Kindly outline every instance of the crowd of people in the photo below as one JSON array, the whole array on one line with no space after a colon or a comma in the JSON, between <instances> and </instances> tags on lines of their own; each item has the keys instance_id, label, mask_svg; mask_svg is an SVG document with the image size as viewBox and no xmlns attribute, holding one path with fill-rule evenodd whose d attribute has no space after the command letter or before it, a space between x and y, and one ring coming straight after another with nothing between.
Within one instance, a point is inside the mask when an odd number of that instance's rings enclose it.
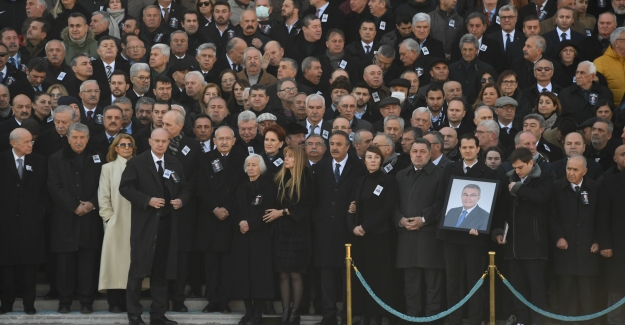
<instances>
[{"instance_id":1,"label":"crowd of people","mask_svg":"<svg viewBox=\"0 0 625 325\"><path fill-rule=\"evenodd\" d=\"M621 0L346 0L155 0L13 0L0 2L0 171L0 314L12 312L17 297L21 297L25 314L34 315L37 279L47 279L51 289L42 299L59 301L58 313L69 314L76 299L83 314L92 314L94 299L105 296L111 313L127 313L130 325L143 324L141 297L151 297L150 324L177 324L165 312L188 312L187 297L206 298L204 313L230 313L229 301L243 299L246 310L238 325L261 325L265 314L276 314L272 301L282 301L281 325L298 325L303 314L322 314L320 325L345 324L346 313L338 308L345 295L345 243L352 243L353 260L379 298L409 316L433 316L458 303L486 269L487 251L497 251L498 267L527 300L539 308L570 316L592 314L625 298L625 224L621 215L625 209L625 29L625 2ZM360 283L354 282L354 313L362 325L402 322L377 305ZM544 325L547 320L498 287L498 316L514 315L518 324ZM487 322L485 288L479 289L466 305L445 318L448 325ZM602 324L625 325L625 306L610 312ZM452 192L457 179L469 182Z\"/></svg>"}]
</instances>

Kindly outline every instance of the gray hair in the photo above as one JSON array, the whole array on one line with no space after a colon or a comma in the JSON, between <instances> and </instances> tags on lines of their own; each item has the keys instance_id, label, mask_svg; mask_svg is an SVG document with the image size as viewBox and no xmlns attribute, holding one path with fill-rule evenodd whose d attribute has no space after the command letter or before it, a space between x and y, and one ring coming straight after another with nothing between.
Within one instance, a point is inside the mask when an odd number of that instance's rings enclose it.
<instances>
[{"instance_id":1,"label":"gray hair","mask_svg":"<svg viewBox=\"0 0 625 325\"><path fill-rule=\"evenodd\" d=\"M151 98L144 96L140 98L139 98L135 106L135 112L138 111L139 107L142 105L148 105L153 106L155 102L155 100Z\"/></svg>"},{"instance_id":2,"label":"gray hair","mask_svg":"<svg viewBox=\"0 0 625 325\"><path fill-rule=\"evenodd\" d=\"M480 19L483 25L485 25L487 24L487 20L485 16L480 12L471 12L467 17L464 23L468 25L469 21L473 19L478 18Z\"/></svg>"},{"instance_id":3,"label":"gray hair","mask_svg":"<svg viewBox=\"0 0 625 325\"><path fill-rule=\"evenodd\" d=\"M146 63L135 63L131 66L130 71L130 77L134 77L137 76L140 71L142 71L150 73L150 68L148 64Z\"/></svg>"},{"instance_id":4,"label":"gray hair","mask_svg":"<svg viewBox=\"0 0 625 325\"><path fill-rule=\"evenodd\" d=\"M96 11L92 13L92 17L96 15L102 15L102 20L108 24L110 24L111 19L111 15L108 12L104 11Z\"/></svg>"},{"instance_id":5,"label":"gray hair","mask_svg":"<svg viewBox=\"0 0 625 325\"><path fill-rule=\"evenodd\" d=\"M605 11L607 12L604 12L598 15L597 20L603 15L608 14L613 18L615 24L617 24L617 18L615 13L609 11Z\"/></svg>"},{"instance_id":6,"label":"gray hair","mask_svg":"<svg viewBox=\"0 0 625 325\"><path fill-rule=\"evenodd\" d=\"M431 16L426 13L418 13L414 15L412 19L412 23L413 27L416 23L426 21L430 26L431 24Z\"/></svg>"},{"instance_id":7,"label":"gray hair","mask_svg":"<svg viewBox=\"0 0 625 325\"><path fill-rule=\"evenodd\" d=\"M291 66L292 69L296 71L298 70L299 64L294 59L288 58L282 58L281 62L288 62Z\"/></svg>"},{"instance_id":8,"label":"gray hair","mask_svg":"<svg viewBox=\"0 0 625 325\"><path fill-rule=\"evenodd\" d=\"M70 112L71 120L72 121L74 121L76 114L73 108L67 105L61 105L57 106L53 111L55 119L58 113L62 113L68 111Z\"/></svg>"},{"instance_id":9,"label":"gray hair","mask_svg":"<svg viewBox=\"0 0 625 325\"><path fill-rule=\"evenodd\" d=\"M237 37L233 37L226 45L225 51L228 53L234 50L234 49L239 41L243 41L242 39Z\"/></svg>"},{"instance_id":10,"label":"gray hair","mask_svg":"<svg viewBox=\"0 0 625 325\"><path fill-rule=\"evenodd\" d=\"M99 86L96 80L90 80L92 79L88 80L87 80L81 83L80 88L79 87L80 92L82 92L85 86L89 83L93 83L97 86L99 90Z\"/></svg>"},{"instance_id":11,"label":"gray hair","mask_svg":"<svg viewBox=\"0 0 625 325\"><path fill-rule=\"evenodd\" d=\"M530 134L538 141L535 136L531 131L522 131L520 132L519 132L515 135L514 140L515 145L519 145L520 143L520 138L522 134Z\"/></svg>"},{"instance_id":12,"label":"gray hair","mask_svg":"<svg viewBox=\"0 0 625 325\"><path fill-rule=\"evenodd\" d=\"M512 5L506 5L504 6L503 6L499 9L498 14L500 16L502 15L502 11L513 11L515 16L518 16L518 13L516 7Z\"/></svg>"},{"instance_id":13,"label":"gray hair","mask_svg":"<svg viewBox=\"0 0 625 325\"><path fill-rule=\"evenodd\" d=\"M534 71L536 70L536 66L539 62L544 61L548 62L551 66L551 69L554 70L554 67L553 62L544 58L543 58L539 60L534 65L533 69Z\"/></svg>"},{"instance_id":14,"label":"gray hair","mask_svg":"<svg viewBox=\"0 0 625 325\"><path fill-rule=\"evenodd\" d=\"M161 54L167 57L170 57L170 53L171 51L169 46L165 44L160 43L153 45L151 48L151 50L157 49L160 50Z\"/></svg>"},{"instance_id":15,"label":"gray hair","mask_svg":"<svg viewBox=\"0 0 625 325\"><path fill-rule=\"evenodd\" d=\"M312 67L312 63L315 62L321 62L316 57L308 56L310 57L306 57L302 62L302 63L301 67L304 74L305 70L309 69Z\"/></svg>"},{"instance_id":16,"label":"gray hair","mask_svg":"<svg viewBox=\"0 0 625 325\"><path fill-rule=\"evenodd\" d=\"M463 44L470 44L474 45L476 49L479 49L479 42L476 36L472 34L469 33L462 36L459 43L459 48L462 49Z\"/></svg>"},{"instance_id":17,"label":"gray hair","mask_svg":"<svg viewBox=\"0 0 625 325\"><path fill-rule=\"evenodd\" d=\"M400 126L400 127L402 131L403 132L405 125L405 123L403 119L399 117L392 115L388 115L384 120L384 127L386 127L387 122L392 120L396 120L399 122Z\"/></svg>"},{"instance_id":18,"label":"gray hair","mask_svg":"<svg viewBox=\"0 0 625 325\"><path fill-rule=\"evenodd\" d=\"M244 111L240 113L238 117L238 121L237 125L241 123L252 121L256 124L256 115L252 112L248 110L249 111Z\"/></svg>"},{"instance_id":19,"label":"gray hair","mask_svg":"<svg viewBox=\"0 0 625 325\"><path fill-rule=\"evenodd\" d=\"M77 63L78 58L82 57L86 57L86 58L90 59L89 55L86 53L78 53L80 54L76 54L70 61L70 66L74 67L75 65L76 67Z\"/></svg>"},{"instance_id":20,"label":"gray hair","mask_svg":"<svg viewBox=\"0 0 625 325\"><path fill-rule=\"evenodd\" d=\"M204 44L199 45L196 51L196 55L199 56L201 51L208 49L212 49L215 55L217 54L217 52L216 45L212 43L204 43Z\"/></svg>"},{"instance_id":21,"label":"gray hair","mask_svg":"<svg viewBox=\"0 0 625 325\"><path fill-rule=\"evenodd\" d=\"M37 0L37 4L40 6L43 6L45 10L46 8L47 10L48 5L47 7L47 2L44 0Z\"/></svg>"},{"instance_id":22,"label":"gray hair","mask_svg":"<svg viewBox=\"0 0 625 325\"><path fill-rule=\"evenodd\" d=\"M45 46L45 50L47 53L48 45L51 44L53 42L57 42L61 44L64 50L65 51L66 51L66 47L63 41L58 40L54 39L49 41L48 41ZM45 0L41 0L44 1L45 3ZM71 64L70 65L71 67Z\"/></svg>"},{"instance_id":23,"label":"gray hair","mask_svg":"<svg viewBox=\"0 0 625 325\"><path fill-rule=\"evenodd\" d=\"M387 133L381 132L379 132L375 134L375 138L376 137L380 136L383 137L387 145L388 145L392 148L394 148L394 143L391 137Z\"/></svg>"},{"instance_id":24,"label":"gray hair","mask_svg":"<svg viewBox=\"0 0 625 325\"><path fill-rule=\"evenodd\" d=\"M474 115L476 115L479 113L477 112L481 110L488 109L494 116L494 113L492 109L488 106L486 105L482 105L484 106L477 107L474 111Z\"/></svg>"},{"instance_id":25,"label":"gray hair","mask_svg":"<svg viewBox=\"0 0 625 325\"><path fill-rule=\"evenodd\" d=\"M597 119L593 124L593 128L594 126L594 124L599 123L599 122L604 123L607 125L608 133L611 134L612 134L613 130L614 130L614 126L612 122L610 120L602 118L597 118Z\"/></svg>"},{"instance_id":26,"label":"gray hair","mask_svg":"<svg viewBox=\"0 0 625 325\"><path fill-rule=\"evenodd\" d=\"M142 16L146 16L145 15L146 10L151 9L155 9L159 10L160 13L160 8L158 6L154 5L149 5L145 7L144 7L142 11Z\"/></svg>"},{"instance_id":27,"label":"gray hair","mask_svg":"<svg viewBox=\"0 0 625 325\"><path fill-rule=\"evenodd\" d=\"M426 107L420 107L418 108L417 108L413 111L412 116L413 117L418 113L422 114L423 113L428 113L430 117L430 121L433 117L431 111Z\"/></svg>"},{"instance_id":28,"label":"gray hair","mask_svg":"<svg viewBox=\"0 0 625 325\"><path fill-rule=\"evenodd\" d=\"M9 88L5 85L0 83L0 88L1 88L5 89L9 98L11 98Z\"/></svg>"},{"instance_id":29,"label":"gray hair","mask_svg":"<svg viewBox=\"0 0 625 325\"><path fill-rule=\"evenodd\" d=\"M396 52L391 46L387 45L382 45L378 48L378 52L377 53L386 58L395 58Z\"/></svg>"},{"instance_id":30,"label":"gray hair","mask_svg":"<svg viewBox=\"0 0 625 325\"><path fill-rule=\"evenodd\" d=\"M246 157L243 168L244 172L248 173L247 172L246 167L248 160L252 159L253 158L257 158L259 162L260 171L261 175L265 173L267 169L266 165L263 158L260 155L256 154L251 154Z\"/></svg>"},{"instance_id":31,"label":"gray hair","mask_svg":"<svg viewBox=\"0 0 625 325\"><path fill-rule=\"evenodd\" d=\"M575 154L568 158L568 161L577 160L581 160L583 162L584 168L587 168L587 161L585 157L583 155Z\"/></svg>"},{"instance_id":32,"label":"gray hair","mask_svg":"<svg viewBox=\"0 0 625 325\"><path fill-rule=\"evenodd\" d=\"M498 122L497 122L493 120L484 120L479 123L478 126L482 126L486 127L487 130L494 133L496 138L500 137L499 136L500 130Z\"/></svg>"},{"instance_id":33,"label":"gray hair","mask_svg":"<svg viewBox=\"0 0 625 325\"><path fill-rule=\"evenodd\" d=\"M344 98L350 97L354 99L356 102L356 98L353 95L349 94L345 94L338 98L337 104L338 103L340 106Z\"/></svg>"},{"instance_id":34,"label":"gray hair","mask_svg":"<svg viewBox=\"0 0 625 325\"><path fill-rule=\"evenodd\" d=\"M360 143L362 140L361 132L367 132L372 133L370 130L366 129L362 128L364 129L360 129L353 133L353 143ZM310 136L309 137L309 138L313 136L320 136L315 134ZM325 147L325 142L324 145ZM324 142L323 140L322 142Z\"/></svg>"},{"instance_id":35,"label":"gray hair","mask_svg":"<svg viewBox=\"0 0 625 325\"><path fill-rule=\"evenodd\" d=\"M279 80L277 84L277 91L280 91L280 89L283 83L286 82L292 82L297 88L297 83L295 79L293 78L283 78Z\"/></svg>"},{"instance_id":36,"label":"gray hair","mask_svg":"<svg viewBox=\"0 0 625 325\"><path fill-rule=\"evenodd\" d=\"M545 126L546 128L546 122L543 116L539 114L533 113L534 114L529 114L524 117L523 119L523 123L525 123L526 120L531 119L537 120L539 122L539 126L544 128Z\"/></svg>"},{"instance_id":37,"label":"gray hair","mask_svg":"<svg viewBox=\"0 0 625 325\"><path fill-rule=\"evenodd\" d=\"M85 132L88 137L89 135L89 130L88 126L79 122L75 124L73 124L69 127L68 136L71 136L72 132L75 131L81 132Z\"/></svg>"},{"instance_id":38,"label":"gray hair","mask_svg":"<svg viewBox=\"0 0 625 325\"><path fill-rule=\"evenodd\" d=\"M177 111L179 113L184 117L186 117L186 111L183 106L182 106L178 104L172 104L171 106L171 110L173 111ZM184 124L184 119L183 122Z\"/></svg>"},{"instance_id":39,"label":"gray hair","mask_svg":"<svg viewBox=\"0 0 625 325\"><path fill-rule=\"evenodd\" d=\"M11 132L9 136L9 140L13 141L17 141L19 140L21 131L25 131L29 133L30 133L27 129L22 127L18 127Z\"/></svg>"},{"instance_id":40,"label":"gray hair","mask_svg":"<svg viewBox=\"0 0 625 325\"><path fill-rule=\"evenodd\" d=\"M187 33L181 30L177 30L173 32L170 35L170 42L174 35L179 34L183 34L188 41L188 37Z\"/></svg>"},{"instance_id":41,"label":"gray hair","mask_svg":"<svg viewBox=\"0 0 625 325\"><path fill-rule=\"evenodd\" d=\"M421 51L420 50L420 46L418 42L411 38L408 38L401 42L399 46L405 45L406 49L410 51L417 52Z\"/></svg>"},{"instance_id":42,"label":"gray hair","mask_svg":"<svg viewBox=\"0 0 625 325\"><path fill-rule=\"evenodd\" d=\"M324 97L320 95L315 93L316 94L312 94L308 96L307 96L305 104L306 104L306 107L308 107L308 104L310 100L321 100L324 107L325 107L325 99Z\"/></svg>"},{"instance_id":43,"label":"gray hair","mask_svg":"<svg viewBox=\"0 0 625 325\"><path fill-rule=\"evenodd\" d=\"M615 47L615 43L618 38L619 38L621 33L625 32L625 27L617 27L610 35L610 42L612 47Z\"/></svg>"},{"instance_id":44,"label":"gray hair","mask_svg":"<svg viewBox=\"0 0 625 325\"><path fill-rule=\"evenodd\" d=\"M185 75L184 80L186 81L189 77L194 76L195 76L199 79L201 84L204 85L206 82L204 77L203 74L198 71L190 71Z\"/></svg>"},{"instance_id":45,"label":"gray hair","mask_svg":"<svg viewBox=\"0 0 625 325\"><path fill-rule=\"evenodd\" d=\"M253 47L249 47L244 51L243 58L243 65L245 65L247 60L247 55L248 51L249 51L253 50L258 52L259 54L261 67L263 64L263 56L262 54L257 48Z\"/></svg>"},{"instance_id":46,"label":"gray hair","mask_svg":"<svg viewBox=\"0 0 625 325\"><path fill-rule=\"evenodd\" d=\"M213 135L213 137L216 137L216 135L221 129L225 129L229 130L232 134L233 139L235 137L235 133L233 129L230 127L226 125L222 126L221 126L216 129Z\"/></svg>"},{"instance_id":47,"label":"gray hair","mask_svg":"<svg viewBox=\"0 0 625 325\"><path fill-rule=\"evenodd\" d=\"M111 103L114 104L119 104L117 103L126 104L131 104L132 106L132 101L127 97L126 96L122 96L122 97L117 98Z\"/></svg>"},{"instance_id":48,"label":"gray hair","mask_svg":"<svg viewBox=\"0 0 625 325\"><path fill-rule=\"evenodd\" d=\"M545 40L542 36L536 35L532 36L530 36L535 38L536 45L537 49L541 49L542 51L543 56L544 54L547 49L547 45Z\"/></svg>"},{"instance_id":49,"label":"gray hair","mask_svg":"<svg viewBox=\"0 0 625 325\"><path fill-rule=\"evenodd\" d=\"M183 125L185 121L185 117L184 114L177 110L172 109L172 110L169 111L164 115L169 114L174 114L174 120L177 125Z\"/></svg>"},{"instance_id":50,"label":"gray hair","mask_svg":"<svg viewBox=\"0 0 625 325\"><path fill-rule=\"evenodd\" d=\"M588 67L588 73L591 74L596 74L596 66L593 62L589 61L583 61L579 63L578 66L579 67L583 65L587 65Z\"/></svg>"},{"instance_id":51,"label":"gray hair","mask_svg":"<svg viewBox=\"0 0 625 325\"><path fill-rule=\"evenodd\" d=\"M429 131L423 135L432 135L441 146L445 145L444 144L444 137L441 132L437 131Z\"/></svg>"}]
</instances>

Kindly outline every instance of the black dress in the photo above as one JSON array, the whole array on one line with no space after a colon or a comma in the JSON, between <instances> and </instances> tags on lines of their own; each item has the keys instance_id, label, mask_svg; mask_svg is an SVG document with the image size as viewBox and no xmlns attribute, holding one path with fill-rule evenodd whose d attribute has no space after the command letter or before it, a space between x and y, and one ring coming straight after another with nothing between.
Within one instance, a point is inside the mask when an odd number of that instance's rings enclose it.
<instances>
[{"instance_id":1,"label":"black dress","mask_svg":"<svg viewBox=\"0 0 625 325\"><path fill-rule=\"evenodd\" d=\"M313 191L312 174L307 166L304 170L303 181L301 185L301 193L299 202L295 202L297 197L289 199L288 195L290 187L283 189L278 189L278 196L283 190L286 194L284 201L280 202L279 196L277 202L279 209L285 208L289 210L290 215L283 216L277 219L274 226L274 248L275 264L274 268L276 272L289 273L305 273L311 262L311 248L312 250L310 223L310 213L313 201ZM290 179L290 172L287 171L288 176L286 182Z\"/></svg>"},{"instance_id":2,"label":"black dress","mask_svg":"<svg viewBox=\"0 0 625 325\"><path fill-rule=\"evenodd\" d=\"M356 214L348 214L348 223L351 234L352 250L352 256L354 263L376 295L384 301L389 301L393 295L392 274L393 269L390 254L390 231L389 222L398 203L398 184L394 176L386 174L379 170L373 173L360 177L355 181L351 201L356 201ZM387 313L369 295L359 281L353 282L354 314L360 315L364 314L370 316L382 316ZM353 229L360 225L365 232L365 236L357 236L353 234Z\"/></svg>"},{"instance_id":3,"label":"black dress","mask_svg":"<svg viewBox=\"0 0 625 325\"><path fill-rule=\"evenodd\" d=\"M233 220L233 235L230 253L226 262L224 277L226 292L227 297L242 299L269 299L274 297L271 239L271 223L265 223L262 219L266 209L276 207L276 186L270 175L266 174L260 176L256 181L252 182L248 180L239 186L235 195L235 202L232 216ZM239 223L243 220L247 220L250 230L245 234L240 233Z\"/></svg>"}]
</instances>

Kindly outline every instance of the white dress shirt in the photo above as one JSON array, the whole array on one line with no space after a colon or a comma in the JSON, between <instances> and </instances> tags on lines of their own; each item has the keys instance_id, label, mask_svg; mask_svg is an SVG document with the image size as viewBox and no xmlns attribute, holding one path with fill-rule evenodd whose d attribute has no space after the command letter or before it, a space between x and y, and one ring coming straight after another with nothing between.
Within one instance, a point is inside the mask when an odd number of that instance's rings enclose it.
<instances>
[{"instance_id":1,"label":"white dress shirt","mask_svg":"<svg viewBox=\"0 0 625 325\"><path fill-rule=\"evenodd\" d=\"M340 162L338 162L334 159L332 161L332 171L334 172L337 163L341 166L339 166L339 171L342 176L342 173L347 161L348 155L346 155L346 157Z\"/></svg>"}]
</instances>

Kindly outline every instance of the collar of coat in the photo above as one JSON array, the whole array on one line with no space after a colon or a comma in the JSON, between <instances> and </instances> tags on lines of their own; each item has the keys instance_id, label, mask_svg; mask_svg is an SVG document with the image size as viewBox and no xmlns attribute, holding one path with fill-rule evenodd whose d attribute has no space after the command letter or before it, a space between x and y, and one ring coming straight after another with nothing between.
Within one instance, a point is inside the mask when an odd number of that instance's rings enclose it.
<instances>
[{"instance_id":1,"label":"collar of coat","mask_svg":"<svg viewBox=\"0 0 625 325\"><path fill-rule=\"evenodd\" d=\"M88 29L87 34L84 41L83 40L82 44L77 44L76 41L71 39L69 35L69 33L68 26L61 31L61 38L66 45L80 47L84 46L91 43L95 41L95 35L92 29L90 28Z\"/></svg>"},{"instance_id":2,"label":"collar of coat","mask_svg":"<svg viewBox=\"0 0 625 325\"><path fill-rule=\"evenodd\" d=\"M528 175L526 180L530 180L532 179L539 178L541 175L541 169L539 165L535 162L533 167L532 169ZM516 174L514 169L510 170L506 174L509 178L512 181L514 177L519 178Z\"/></svg>"},{"instance_id":3,"label":"collar of coat","mask_svg":"<svg viewBox=\"0 0 625 325\"><path fill-rule=\"evenodd\" d=\"M66 159L73 159L73 155L74 151L72 150L71 146L67 145L62 149L63 151L63 158ZM90 146L88 144L83 152L88 156L99 155L97 151Z\"/></svg>"},{"instance_id":4,"label":"collar of coat","mask_svg":"<svg viewBox=\"0 0 625 325\"><path fill-rule=\"evenodd\" d=\"M430 174L437 168L439 167L435 165L430 161L420 170L423 170L425 173ZM412 173L416 173L414 165L411 165L410 170Z\"/></svg>"}]
</instances>

